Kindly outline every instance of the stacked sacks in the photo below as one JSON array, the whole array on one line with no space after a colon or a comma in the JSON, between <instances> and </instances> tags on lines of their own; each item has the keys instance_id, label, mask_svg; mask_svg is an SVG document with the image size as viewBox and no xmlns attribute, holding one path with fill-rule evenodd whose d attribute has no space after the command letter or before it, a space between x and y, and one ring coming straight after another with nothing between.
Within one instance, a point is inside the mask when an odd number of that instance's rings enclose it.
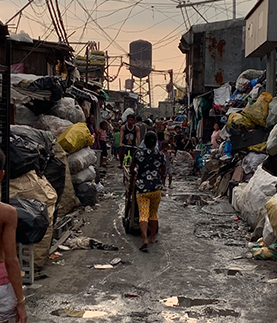
<instances>
[{"instance_id":1,"label":"stacked sacks","mask_svg":"<svg viewBox=\"0 0 277 323\"><path fill-rule=\"evenodd\" d=\"M48 181L45 176L38 176L34 170L33 170L17 178L10 181L10 197L18 197L28 199L34 199L46 204L47 205L49 224L48 228L42 240L38 243L34 245L34 260L35 266L39 268L43 266L49 254L49 250L50 250L53 232L53 218L56 204L57 200L57 195L55 190Z\"/></svg>"},{"instance_id":2,"label":"stacked sacks","mask_svg":"<svg viewBox=\"0 0 277 323\"><path fill-rule=\"evenodd\" d=\"M58 212L58 217L62 217L69 213L69 212L80 204L80 202L75 193L72 182L71 177L71 175L66 153L62 147L57 143L55 143L53 149L56 157L58 157L65 165L65 183L63 192L60 198Z\"/></svg>"},{"instance_id":3,"label":"stacked sacks","mask_svg":"<svg viewBox=\"0 0 277 323\"><path fill-rule=\"evenodd\" d=\"M68 162L76 194L80 200L83 205L94 205L97 201L97 192L95 187L92 182L95 178L96 174L95 170L93 166L96 162L97 158L94 151L88 147L86 147L72 154L68 158Z\"/></svg>"},{"instance_id":4,"label":"stacked sacks","mask_svg":"<svg viewBox=\"0 0 277 323\"><path fill-rule=\"evenodd\" d=\"M54 213L58 205L58 202L61 201L65 186L65 163L56 156L53 147L54 141L51 133L26 126L11 126L11 168L10 197L23 198L29 200L34 199L47 205L47 209L49 221L49 225L41 242L35 244L35 265L39 267L43 266L44 262L48 255L52 239ZM75 194L71 183L72 190L70 193L70 199L74 201Z\"/></svg>"}]
</instances>

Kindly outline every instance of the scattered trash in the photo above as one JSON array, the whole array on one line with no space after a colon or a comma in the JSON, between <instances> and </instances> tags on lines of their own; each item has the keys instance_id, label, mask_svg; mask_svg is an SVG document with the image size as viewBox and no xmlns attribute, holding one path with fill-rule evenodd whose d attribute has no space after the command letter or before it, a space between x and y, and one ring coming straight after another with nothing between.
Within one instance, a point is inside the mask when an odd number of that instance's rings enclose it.
<instances>
[{"instance_id":1,"label":"scattered trash","mask_svg":"<svg viewBox=\"0 0 277 323\"><path fill-rule=\"evenodd\" d=\"M125 297L134 298L139 297L139 295L134 293L128 293L128 292L124 294Z\"/></svg>"},{"instance_id":2,"label":"scattered trash","mask_svg":"<svg viewBox=\"0 0 277 323\"><path fill-rule=\"evenodd\" d=\"M115 266L119 264L120 262L121 264L121 258L115 258L109 263L113 266Z\"/></svg>"},{"instance_id":3,"label":"scattered trash","mask_svg":"<svg viewBox=\"0 0 277 323\"><path fill-rule=\"evenodd\" d=\"M63 266L66 265L65 260L63 259L61 260L60 260L56 262L52 262L52 264L59 265Z\"/></svg>"},{"instance_id":4,"label":"scattered trash","mask_svg":"<svg viewBox=\"0 0 277 323\"><path fill-rule=\"evenodd\" d=\"M96 318L104 316L108 314L106 312L96 311L80 311L68 309L60 309L51 312L51 315L62 317L68 317L83 318L87 319L92 318Z\"/></svg>"},{"instance_id":5,"label":"scattered trash","mask_svg":"<svg viewBox=\"0 0 277 323\"><path fill-rule=\"evenodd\" d=\"M161 303L162 303L168 307L180 306L181 307L186 307L201 306L206 305L215 304L219 303L219 300L213 299L194 299L183 297L178 297L174 296L166 299L160 300L158 301Z\"/></svg>"},{"instance_id":6,"label":"scattered trash","mask_svg":"<svg viewBox=\"0 0 277 323\"><path fill-rule=\"evenodd\" d=\"M273 279L267 280L267 283L276 284L277 284L277 278Z\"/></svg>"},{"instance_id":7,"label":"scattered trash","mask_svg":"<svg viewBox=\"0 0 277 323\"><path fill-rule=\"evenodd\" d=\"M54 253L49 256L49 260L50 258L52 260L60 257L63 256L61 253L57 252Z\"/></svg>"},{"instance_id":8,"label":"scattered trash","mask_svg":"<svg viewBox=\"0 0 277 323\"><path fill-rule=\"evenodd\" d=\"M68 246L60 245L59 244L58 248L64 251L69 251L70 249Z\"/></svg>"},{"instance_id":9,"label":"scattered trash","mask_svg":"<svg viewBox=\"0 0 277 323\"><path fill-rule=\"evenodd\" d=\"M102 264L98 264L94 265L95 270L96 269L101 269L99 270L106 269L110 269L114 268L111 264L107 264L101 265Z\"/></svg>"}]
</instances>

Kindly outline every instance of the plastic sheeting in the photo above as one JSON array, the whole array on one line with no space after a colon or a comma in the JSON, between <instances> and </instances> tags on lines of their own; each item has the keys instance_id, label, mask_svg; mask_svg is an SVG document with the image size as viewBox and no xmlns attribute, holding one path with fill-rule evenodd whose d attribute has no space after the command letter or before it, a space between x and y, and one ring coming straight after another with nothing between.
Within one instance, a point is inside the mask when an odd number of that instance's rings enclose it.
<instances>
[{"instance_id":1,"label":"plastic sheeting","mask_svg":"<svg viewBox=\"0 0 277 323\"><path fill-rule=\"evenodd\" d=\"M36 128L44 130L49 131L56 137L58 137L64 132L71 126L73 125L73 123L67 120L62 119L58 117L50 115L40 115L36 124Z\"/></svg>"},{"instance_id":2,"label":"plastic sheeting","mask_svg":"<svg viewBox=\"0 0 277 323\"><path fill-rule=\"evenodd\" d=\"M55 190L44 176L38 177L34 170L30 172L10 181L10 197L18 197L28 199L34 199L46 204L47 206L49 222L49 225L45 234L41 242L34 245L34 249L35 267L42 267L49 254L52 239L53 231L53 215L55 210L55 206L57 201L57 195Z\"/></svg>"},{"instance_id":3,"label":"plastic sheeting","mask_svg":"<svg viewBox=\"0 0 277 323\"><path fill-rule=\"evenodd\" d=\"M48 213L46 204L33 199L11 198L9 203L16 208L18 217L18 223L16 233L16 241L25 244L29 244L36 243L40 242L43 238L49 225Z\"/></svg>"},{"instance_id":4,"label":"plastic sheeting","mask_svg":"<svg viewBox=\"0 0 277 323\"><path fill-rule=\"evenodd\" d=\"M17 105L15 108L15 117L14 115L15 120L14 120L16 125L27 125L33 127L35 126L38 120L38 117L28 108L23 105Z\"/></svg>"},{"instance_id":5,"label":"plastic sheeting","mask_svg":"<svg viewBox=\"0 0 277 323\"><path fill-rule=\"evenodd\" d=\"M253 152L250 152L243 160L242 166L245 174L248 174L257 170L258 165L262 164L265 160L267 157L267 155Z\"/></svg>"},{"instance_id":6,"label":"plastic sheeting","mask_svg":"<svg viewBox=\"0 0 277 323\"><path fill-rule=\"evenodd\" d=\"M77 152L74 153L69 156L68 157L68 162L71 174L76 174L84 170L90 166L95 164L97 160L97 157L94 150L93 151L90 147L86 147Z\"/></svg>"},{"instance_id":7,"label":"plastic sheeting","mask_svg":"<svg viewBox=\"0 0 277 323\"><path fill-rule=\"evenodd\" d=\"M236 199L236 209L241 212L242 218L255 230L257 213L260 207L264 206L268 199L272 197L276 193L277 177L271 175L267 172L263 170L261 166L258 167L252 178L250 180L248 184L243 188L240 186L234 188Z\"/></svg>"},{"instance_id":8,"label":"plastic sheeting","mask_svg":"<svg viewBox=\"0 0 277 323\"><path fill-rule=\"evenodd\" d=\"M90 182L95 179L96 175L96 174L95 170L93 166L89 166L89 167L82 171L76 174L73 174L72 177L72 183L75 184L79 184L85 182Z\"/></svg>"}]
</instances>

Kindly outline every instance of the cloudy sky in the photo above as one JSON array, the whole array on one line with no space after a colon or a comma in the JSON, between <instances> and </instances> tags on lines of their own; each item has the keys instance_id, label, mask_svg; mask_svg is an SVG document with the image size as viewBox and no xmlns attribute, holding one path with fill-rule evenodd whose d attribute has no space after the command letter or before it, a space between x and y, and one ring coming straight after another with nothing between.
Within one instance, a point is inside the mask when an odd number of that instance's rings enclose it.
<instances>
[{"instance_id":1,"label":"cloudy sky","mask_svg":"<svg viewBox=\"0 0 277 323\"><path fill-rule=\"evenodd\" d=\"M174 69L174 82L184 86L184 56L178 48L179 40L191 25L205 22L201 15L209 22L227 19L232 19L233 11L233 0L222 0L196 6L201 16L191 7L181 9L177 8L178 0L58 0L59 6L70 42L80 42L95 41L100 44L100 49L108 51L108 56L121 56L123 61L128 63L129 43L135 40L143 39L152 43L153 52L152 57L152 64L154 69L166 71L170 69ZM44 0L36 0L25 9L18 24L18 16L9 23L10 31L15 31L17 26L17 32L24 30L33 38L38 38L56 41L57 38ZM153 73L152 78L154 86L153 97L156 106L158 101L164 100L167 96L165 87L169 80L169 74ZM4 23L29 1L25 0L0 0L1 7L0 20ZM244 17L255 4L257 0L236 0L237 17ZM110 84L110 88L116 90L120 87L124 89L125 79L131 78L129 71L124 67L120 72L118 77ZM120 59L113 58L112 62L114 66L110 70L110 76L116 76ZM76 52L82 51L82 45L72 45ZM201 0L192 0L189 2L194 3ZM56 0L52 0L54 5Z\"/></svg>"}]
</instances>

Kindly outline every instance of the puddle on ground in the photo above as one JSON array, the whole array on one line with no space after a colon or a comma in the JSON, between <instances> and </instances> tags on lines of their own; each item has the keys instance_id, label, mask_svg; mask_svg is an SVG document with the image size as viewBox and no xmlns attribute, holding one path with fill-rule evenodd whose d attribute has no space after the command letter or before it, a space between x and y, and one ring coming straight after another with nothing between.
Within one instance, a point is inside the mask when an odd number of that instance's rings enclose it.
<instances>
[{"instance_id":1,"label":"puddle on ground","mask_svg":"<svg viewBox=\"0 0 277 323\"><path fill-rule=\"evenodd\" d=\"M187 307L200 306L207 305L216 304L220 301L219 300L213 299L194 299L183 297L178 297L174 296L169 298L161 300L160 301L160 302L169 307L179 306L182 307Z\"/></svg>"}]
</instances>

